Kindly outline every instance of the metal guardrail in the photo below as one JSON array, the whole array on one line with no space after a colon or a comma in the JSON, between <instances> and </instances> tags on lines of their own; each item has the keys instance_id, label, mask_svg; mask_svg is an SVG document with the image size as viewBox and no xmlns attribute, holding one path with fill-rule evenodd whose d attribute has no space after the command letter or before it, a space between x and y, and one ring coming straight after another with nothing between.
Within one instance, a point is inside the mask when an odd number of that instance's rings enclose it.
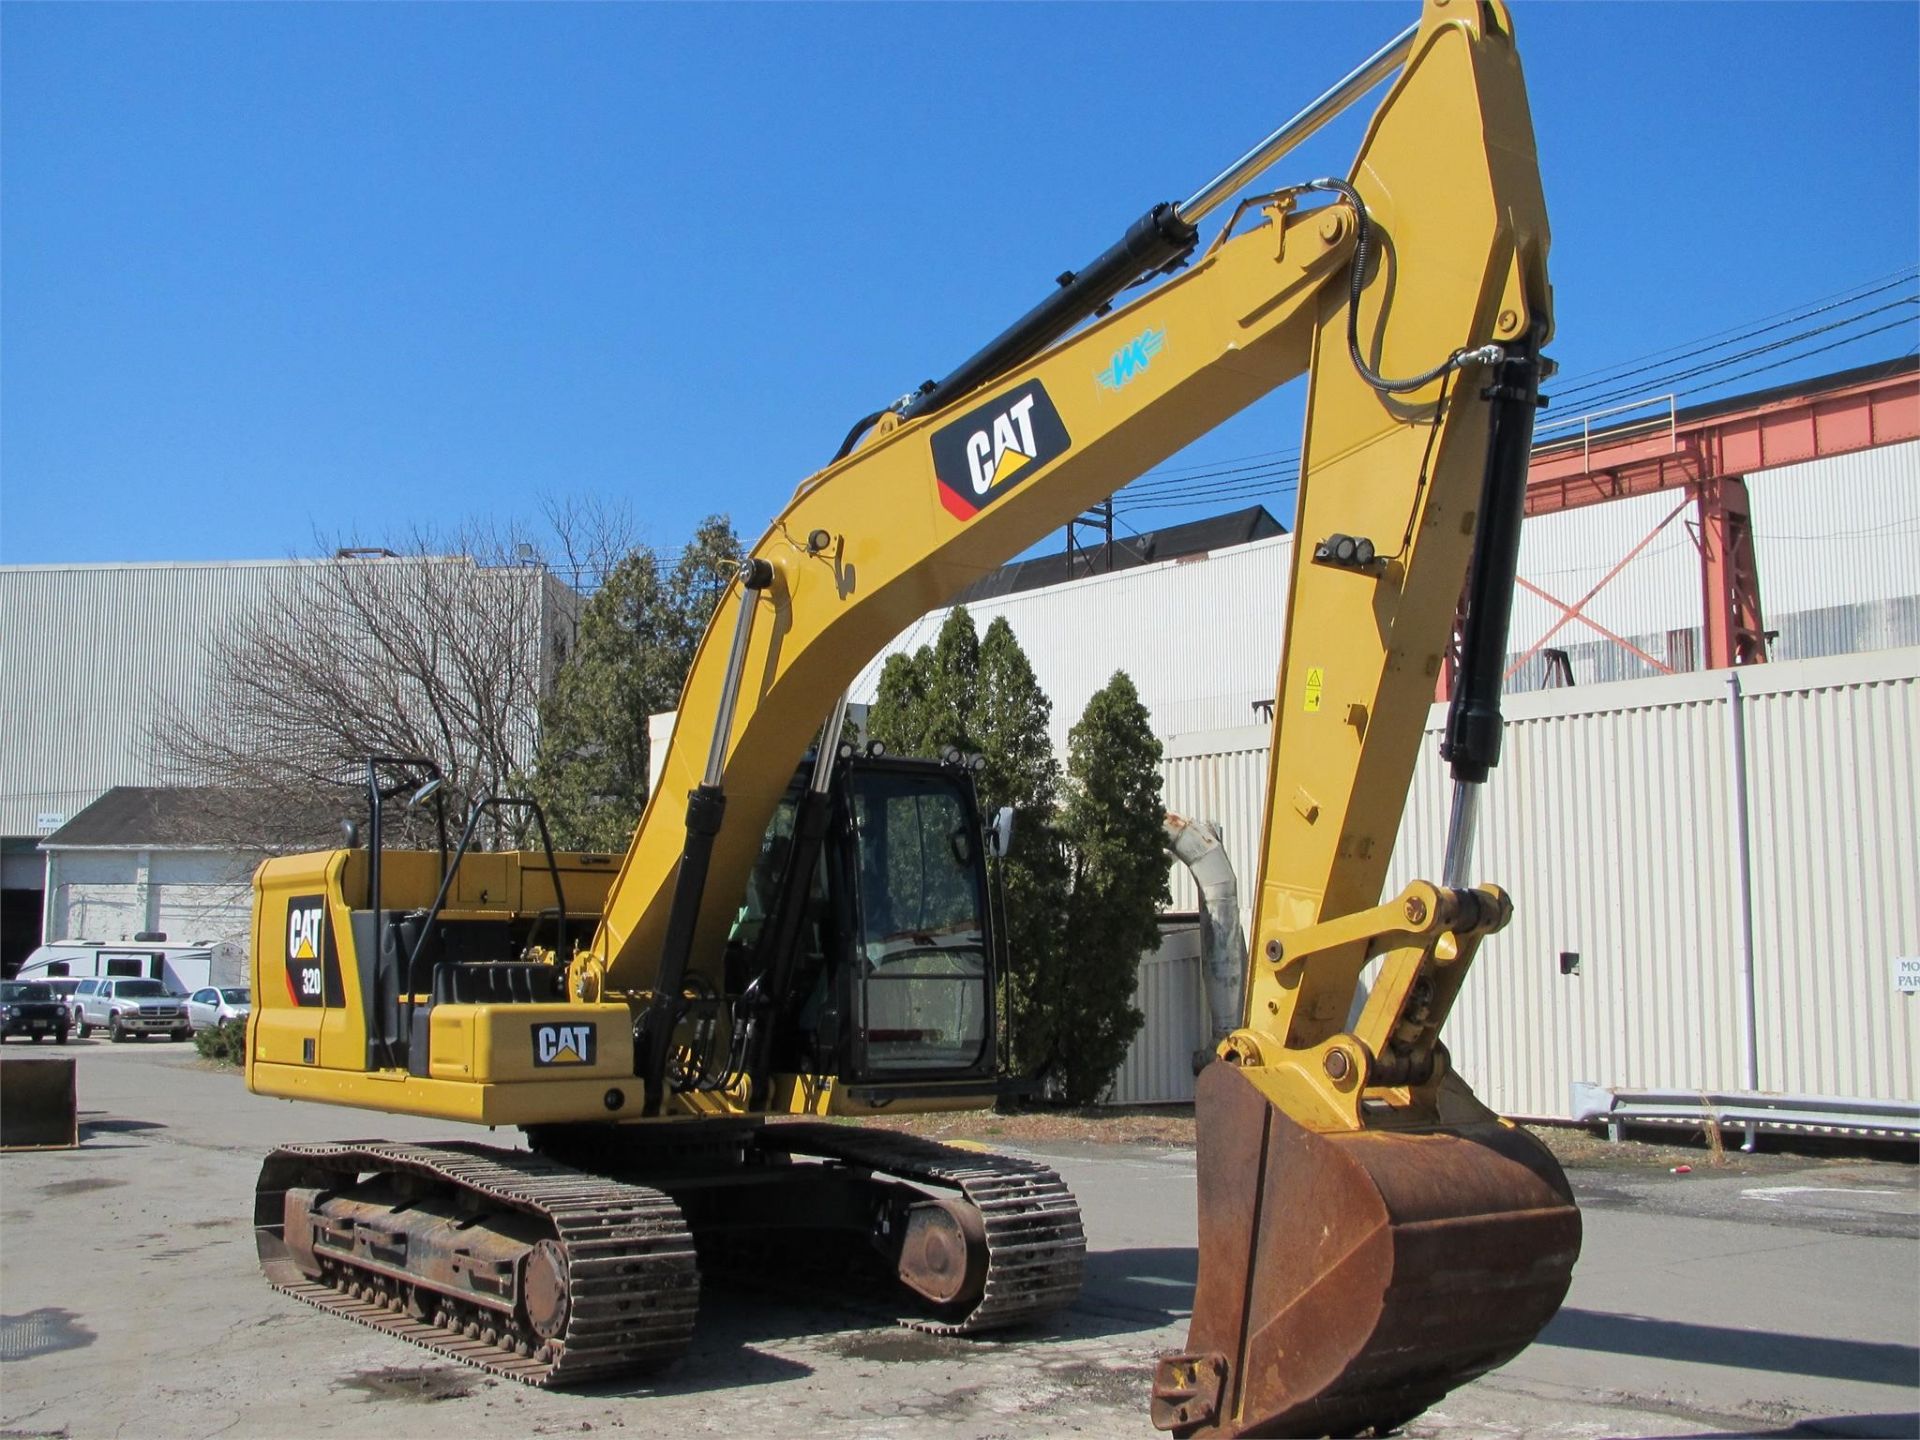
<instances>
[{"instance_id":1,"label":"metal guardrail","mask_svg":"<svg viewBox=\"0 0 1920 1440\"><path fill-rule=\"evenodd\" d=\"M1593 444L1597 437L1604 443L1612 443L1646 434L1656 434L1663 429L1667 432L1670 453L1677 453L1677 393L1669 393L1581 414L1541 419L1536 425L1535 447L1550 447L1570 443L1573 438L1573 427L1578 426L1582 446L1583 470L1591 473ZM1635 421L1624 421L1595 429L1595 420L1663 406L1666 413Z\"/></svg>"},{"instance_id":2,"label":"metal guardrail","mask_svg":"<svg viewBox=\"0 0 1920 1440\"><path fill-rule=\"evenodd\" d=\"M1573 1118L1580 1123L1605 1123L1610 1140L1620 1141L1628 1124L1700 1130L1711 1124L1723 1131L1736 1128L1744 1133L1743 1149L1752 1150L1756 1133L1804 1134L1907 1141L1920 1140L1920 1102L1871 1100L1866 1098L1776 1094L1761 1092L1710 1092L1605 1087L1587 1082L1573 1082Z\"/></svg>"}]
</instances>

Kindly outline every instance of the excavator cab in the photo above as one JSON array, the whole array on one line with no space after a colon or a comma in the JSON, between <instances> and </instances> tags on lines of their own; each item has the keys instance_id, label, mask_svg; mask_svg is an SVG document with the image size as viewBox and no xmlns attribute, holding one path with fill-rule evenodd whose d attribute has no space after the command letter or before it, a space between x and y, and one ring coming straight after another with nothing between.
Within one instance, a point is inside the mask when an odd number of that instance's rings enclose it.
<instances>
[{"instance_id":1,"label":"excavator cab","mask_svg":"<svg viewBox=\"0 0 1920 1440\"><path fill-rule=\"evenodd\" d=\"M727 944L723 990L741 1053L766 1057L746 1066L757 1083L771 1076L830 1078L853 1094L879 1099L905 1085L925 1098L965 1094L984 1099L995 1091L999 1051L993 1003L997 971L985 832L971 773L964 764L846 753L836 762L826 793L809 790L810 756L767 827Z\"/></svg>"}]
</instances>

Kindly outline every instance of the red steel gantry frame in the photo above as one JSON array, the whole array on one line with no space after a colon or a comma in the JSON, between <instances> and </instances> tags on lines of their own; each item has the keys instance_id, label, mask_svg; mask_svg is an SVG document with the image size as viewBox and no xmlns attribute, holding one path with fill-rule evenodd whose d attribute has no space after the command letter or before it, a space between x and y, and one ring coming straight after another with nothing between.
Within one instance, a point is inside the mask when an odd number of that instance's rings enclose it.
<instances>
[{"instance_id":1,"label":"red steel gantry frame","mask_svg":"<svg viewBox=\"0 0 1920 1440\"><path fill-rule=\"evenodd\" d=\"M1670 669L1583 613L1585 605L1685 509L1695 509L1701 560L1705 669L1764 662L1767 657L1760 578L1755 560L1746 477L1754 472L1920 438L1920 368L1911 357L1630 423L1579 432L1535 447L1529 473L1526 514L1530 517L1661 491L1675 491L1679 503L1586 594L1569 603L1520 578L1519 584L1563 613L1509 669L1517 670L1563 628L1576 622L1631 650L1659 670ZM1440 676L1439 698L1446 699L1451 667Z\"/></svg>"}]
</instances>

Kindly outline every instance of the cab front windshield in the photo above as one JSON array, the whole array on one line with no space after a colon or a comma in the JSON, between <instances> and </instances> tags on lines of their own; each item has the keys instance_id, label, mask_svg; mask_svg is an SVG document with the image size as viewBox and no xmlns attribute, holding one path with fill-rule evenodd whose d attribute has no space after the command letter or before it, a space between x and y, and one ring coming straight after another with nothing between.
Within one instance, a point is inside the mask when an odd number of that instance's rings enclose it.
<instances>
[{"instance_id":1,"label":"cab front windshield","mask_svg":"<svg viewBox=\"0 0 1920 1440\"><path fill-rule=\"evenodd\" d=\"M859 845L860 943L858 958L869 1070L967 1070L982 1060L989 1038L988 968L979 836L973 810L949 781L931 782L926 776L873 771L858 776L852 797Z\"/></svg>"}]
</instances>

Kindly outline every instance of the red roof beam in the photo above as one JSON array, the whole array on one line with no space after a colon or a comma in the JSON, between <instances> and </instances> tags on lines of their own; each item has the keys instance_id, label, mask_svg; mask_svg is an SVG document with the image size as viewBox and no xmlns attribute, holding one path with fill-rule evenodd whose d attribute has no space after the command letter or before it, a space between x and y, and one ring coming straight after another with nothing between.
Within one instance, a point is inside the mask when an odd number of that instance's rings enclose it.
<instances>
[{"instance_id":1,"label":"red roof beam","mask_svg":"<svg viewBox=\"0 0 1920 1440\"><path fill-rule=\"evenodd\" d=\"M1909 373L1862 382L1836 390L1770 401L1745 410L1666 422L1638 422L1624 432L1605 432L1536 452L1530 466L1527 514L1540 514L1832 456L1920 438L1920 375Z\"/></svg>"}]
</instances>

